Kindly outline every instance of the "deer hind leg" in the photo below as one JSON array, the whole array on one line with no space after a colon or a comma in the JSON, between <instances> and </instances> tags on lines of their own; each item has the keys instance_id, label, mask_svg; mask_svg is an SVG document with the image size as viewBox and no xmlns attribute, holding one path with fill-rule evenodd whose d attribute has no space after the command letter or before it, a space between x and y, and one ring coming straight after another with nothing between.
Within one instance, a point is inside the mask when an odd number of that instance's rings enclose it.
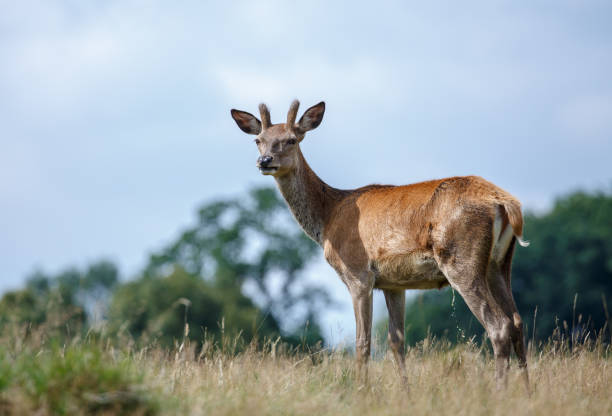
<instances>
[{"instance_id":1,"label":"deer hind leg","mask_svg":"<svg viewBox=\"0 0 612 416\"><path fill-rule=\"evenodd\" d=\"M399 371L403 386L408 386L408 381L405 363L405 343L404 324L405 302L405 291L401 290L397 291L393 290L383 290L389 314L388 343L393 353L395 361Z\"/></svg>"},{"instance_id":2,"label":"deer hind leg","mask_svg":"<svg viewBox=\"0 0 612 416\"><path fill-rule=\"evenodd\" d=\"M512 346L512 339L513 323L503 311L493 297L487 287L483 277L477 277L472 285L466 286L461 284L452 286L458 291L465 301L469 308L482 324L486 331L493 347L496 367L496 377L498 388L505 387L507 380L507 372Z\"/></svg>"},{"instance_id":3,"label":"deer hind leg","mask_svg":"<svg viewBox=\"0 0 612 416\"><path fill-rule=\"evenodd\" d=\"M522 371L522 376L525 387L528 393L530 392L526 353L523 324L512 294L510 272L511 274L511 263L515 245L514 236L503 257L498 259L492 258L490 263L487 277L490 290L497 302L501 307L508 318L512 321L511 332L511 338L515 353L518 359L519 367Z\"/></svg>"},{"instance_id":4,"label":"deer hind leg","mask_svg":"<svg viewBox=\"0 0 612 416\"><path fill-rule=\"evenodd\" d=\"M492 250L493 233L482 232L488 229L492 230L493 224L486 224L470 223L466 221L467 225L458 227L458 232L468 238L462 242L447 242L448 246L454 247L454 251L440 250L434 251L438 265L453 288L459 292L472 312L484 327L491 341L494 351L496 366L496 376L498 387L503 387L506 383L507 368L512 347L512 339L513 323L491 292L487 279L489 266L489 260ZM475 232L468 228L470 226L479 231Z\"/></svg>"}]
</instances>

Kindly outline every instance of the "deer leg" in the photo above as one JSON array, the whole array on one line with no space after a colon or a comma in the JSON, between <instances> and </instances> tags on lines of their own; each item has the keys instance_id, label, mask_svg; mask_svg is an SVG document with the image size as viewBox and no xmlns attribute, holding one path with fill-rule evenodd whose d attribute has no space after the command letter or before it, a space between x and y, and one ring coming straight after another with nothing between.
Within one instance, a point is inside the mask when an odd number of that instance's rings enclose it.
<instances>
[{"instance_id":1,"label":"deer leg","mask_svg":"<svg viewBox=\"0 0 612 416\"><path fill-rule=\"evenodd\" d=\"M404 331L405 295L405 290L396 291L392 290L383 290L389 314L388 342L391 349L402 380L402 384L408 386L408 381L405 364L405 347L404 343L405 338Z\"/></svg>"},{"instance_id":2,"label":"deer leg","mask_svg":"<svg viewBox=\"0 0 612 416\"><path fill-rule=\"evenodd\" d=\"M512 345L512 340L511 336L513 329L513 324L497 303L489 291L483 278L471 287L459 286L454 286L463 298L470 309L483 325L487 332L493 347L496 366L496 379L498 388L506 387L507 381L507 371Z\"/></svg>"},{"instance_id":3,"label":"deer leg","mask_svg":"<svg viewBox=\"0 0 612 416\"><path fill-rule=\"evenodd\" d=\"M441 269L454 289L462 296L469 308L486 330L493 347L496 365L496 377L498 389L506 385L506 373L512 346L511 336L513 324L491 292L487 278L489 271L489 255L491 251L490 241L481 239L481 243L463 247L451 259L440 256L436 259ZM467 259L461 262L456 259Z\"/></svg>"},{"instance_id":4,"label":"deer leg","mask_svg":"<svg viewBox=\"0 0 612 416\"><path fill-rule=\"evenodd\" d=\"M360 283L353 285L349 285L349 290L351 293L355 316L356 324L356 352L357 370L358 376L364 384L367 382L367 364L370 356L371 338L373 295L373 289L371 285L364 285Z\"/></svg>"},{"instance_id":5,"label":"deer leg","mask_svg":"<svg viewBox=\"0 0 612 416\"><path fill-rule=\"evenodd\" d=\"M529 380L525 345L524 338L524 332L522 320L516 306L512 293L510 283L510 267L513 251L513 247L511 247L506 255L504 262L500 267L493 263L490 266L490 273L488 277L490 289L494 297L512 323L511 328L511 341L518 360L519 367L522 371L522 377L527 392L530 393Z\"/></svg>"},{"instance_id":6,"label":"deer leg","mask_svg":"<svg viewBox=\"0 0 612 416\"><path fill-rule=\"evenodd\" d=\"M451 221L446 226L446 230L453 230L449 235L462 235L461 239L442 240L434 246L434 255L438 265L452 286L462 296L469 308L485 328L492 344L494 352L496 367L496 377L498 388L505 386L507 382L507 368L512 347L512 333L514 329L514 324L504 309L504 305L495 297L499 295L491 292L490 276L496 273L499 268L495 262L501 260L499 256L505 249L501 246L497 247L500 229L496 226L494 221L481 212L475 211L465 211L470 214L459 221ZM495 261L491 261L493 256Z\"/></svg>"},{"instance_id":7,"label":"deer leg","mask_svg":"<svg viewBox=\"0 0 612 416\"><path fill-rule=\"evenodd\" d=\"M496 363L496 377L498 390L507 387L507 370L509 366L510 355L512 348L512 342L511 338L512 324L508 318L504 316L505 317L495 317L495 323L492 324L488 332L493 346Z\"/></svg>"},{"instance_id":8,"label":"deer leg","mask_svg":"<svg viewBox=\"0 0 612 416\"><path fill-rule=\"evenodd\" d=\"M513 318L514 322L515 330L512 337L513 346L519 362L519 367L522 371L522 376L524 385L526 390L528 394L532 394L531 393L527 363L526 352L524 338L524 333L523 324L520 315L515 311Z\"/></svg>"}]
</instances>

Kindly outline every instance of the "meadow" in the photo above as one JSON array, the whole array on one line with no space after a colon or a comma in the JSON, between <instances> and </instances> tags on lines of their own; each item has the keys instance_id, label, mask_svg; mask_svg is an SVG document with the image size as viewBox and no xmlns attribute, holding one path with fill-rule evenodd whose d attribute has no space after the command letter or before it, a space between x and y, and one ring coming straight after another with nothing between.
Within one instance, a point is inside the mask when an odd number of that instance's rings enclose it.
<instances>
[{"instance_id":1,"label":"meadow","mask_svg":"<svg viewBox=\"0 0 612 416\"><path fill-rule=\"evenodd\" d=\"M408 348L406 362L410 377L409 392L401 385L390 356L385 353L384 345L378 347L370 364L368 382L364 384L355 378L353 355L345 348L311 350L286 346L275 340L245 343L238 337L194 343L186 339L169 349L151 345L145 346L103 337L93 333L74 337L65 343L23 330L3 339L0 348L0 415L103 414L170 415L177 414L200 415L333 415L342 414L387 415L403 414L424 415L605 415L612 414L612 356L610 346L601 339L577 342L563 337L551 339L535 348L530 344L529 360L532 394L528 395L522 385L516 363L512 363L507 388L499 391L495 388L494 369L490 350L486 343L481 346L472 340L454 345L445 340L428 337L413 347Z\"/></svg>"}]
</instances>

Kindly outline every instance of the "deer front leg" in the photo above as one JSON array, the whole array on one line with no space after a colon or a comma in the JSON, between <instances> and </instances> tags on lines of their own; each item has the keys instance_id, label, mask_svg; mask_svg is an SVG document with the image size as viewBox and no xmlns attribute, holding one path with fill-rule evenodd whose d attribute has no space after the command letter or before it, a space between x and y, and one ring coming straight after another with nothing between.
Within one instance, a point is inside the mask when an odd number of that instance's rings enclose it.
<instances>
[{"instance_id":1,"label":"deer front leg","mask_svg":"<svg viewBox=\"0 0 612 416\"><path fill-rule=\"evenodd\" d=\"M359 378L364 385L367 381L367 364L370 356L372 317L373 299L373 289L372 285L365 285L360 283L353 285L349 285L349 289L351 293L355 316L356 324L356 350L357 372Z\"/></svg>"},{"instance_id":2,"label":"deer front leg","mask_svg":"<svg viewBox=\"0 0 612 416\"><path fill-rule=\"evenodd\" d=\"M395 361L399 371L402 383L407 388L408 382L405 364L405 349L404 342L405 338L404 329L405 297L405 290L396 291L392 290L383 290L389 315L388 338L388 342L394 356Z\"/></svg>"}]
</instances>

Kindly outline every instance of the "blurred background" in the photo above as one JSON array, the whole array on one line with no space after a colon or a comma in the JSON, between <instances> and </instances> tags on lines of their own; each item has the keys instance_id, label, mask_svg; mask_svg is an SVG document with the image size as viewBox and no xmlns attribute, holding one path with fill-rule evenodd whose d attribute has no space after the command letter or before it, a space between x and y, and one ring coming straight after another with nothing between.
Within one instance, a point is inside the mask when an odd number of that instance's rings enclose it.
<instances>
[{"instance_id":1,"label":"blurred background","mask_svg":"<svg viewBox=\"0 0 612 416\"><path fill-rule=\"evenodd\" d=\"M261 176L255 167L257 148L228 115L231 107L255 113L262 100L271 108L273 122L283 121L292 98L300 98L303 109L325 99L327 108L323 124L300 145L313 170L330 185L348 189L371 183L401 184L454 175L479 174L520 198L527 213L525 235L533 245L516 249L513 289L531 338L548 337L557 326L601 331L608 321L612 295L612 49L611 6L609 2L548 1L519 4L510 1L454 2L332 2L256 1L171 3L150 1L0 1L0 325L10 322L91 328L104 325L135 337L149 337L168 344L182 335L186 321L195 340L205 332L240 331L247 337L280 335L292 343L352 343L354 323L349 294L313 244L296 227L270 178ZM417 342L429 332L454 339L483 333L481 328L450 290L408 295L408 342ZM387 315L377 294L374 323L381 332Z\"/></svg>"}]
</instances>

